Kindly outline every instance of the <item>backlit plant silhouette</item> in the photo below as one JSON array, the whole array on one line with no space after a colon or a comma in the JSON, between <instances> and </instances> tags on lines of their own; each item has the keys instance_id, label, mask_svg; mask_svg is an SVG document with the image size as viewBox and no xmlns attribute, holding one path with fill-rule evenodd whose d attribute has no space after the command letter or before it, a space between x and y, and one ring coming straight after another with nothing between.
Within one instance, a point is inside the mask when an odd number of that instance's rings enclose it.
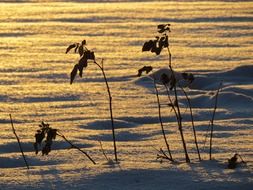
<instances>
[{"instance_id":1,"label":"backlit plant silhouette","mask_svg":"<svg viewBox=\"0 0 253 190\"><path fill-rule=\"evenodd\" d=\"M94 160L84 151L82 150L77 146L72 143L57 129L51 128L49 124L42 121L43 122L39 125L40 129L38 130L37 131L35 135L35 141L34 145L35 153L38 154L40 150L38 149L41 148L42 155L48 155L51 151L53 143L53 140L55 140L57 135L61 137L69 144L70 144L71 148L74 148L78 150L88 157L89 160L94 164L96 164Z\"/></svg>"},{"instance_id":2,"label":"backlit plant silhouette","mask_svg":"<svg viewBox=\"0 0 253 190\"><path fill-rule=\"evenodd\" d=\"M72 84L76 76L78 71L79 71L79 75L81 78L83 74L83 70L88 66L89 61L93 61L91 62L98 66L102 73L106 86L109 99L109 104L111 123L112 132L114 151L115 159L116 163L118 161L117 154L116 142L115 133L114 120L113 115L112 102L112 98L109 85L108 82L104 69L103 58L100 64L96 62L95 56L94 52L90 51L86 46L86 40L84 40L80 43L76 43L69 45L67 49L66 48L66 53L67 53L72 49L74 49L74 52L79 54L80 56L79 62L76 64L75 64L73 69L70 75L70 84Z\"/></svg>"},{"instance_id":3,"label":"backlit plant silhouette","mask_svg":"<svg viewBox=\"0 0 253 190\"><path fill-rule=\"evenodd\" d=\"M170 101L170 106L172 106L176 116L179 130L184 150L186 162L190 162L190 158L189 158L184 137L182 125L182 119L180 107L178 103L177 84L177 79L175 76L174 70L172 68L172 58L169 46L169 32L171 32L170 28L170 24L161 24L157 26L157 27L159 35L154 38L156 39L145 42L142 48L142 51L149 51L156 54L156 55L160 55L160 54L164 48L167 48L169 57L169 66L171 73L170 77L166 74L162 74L159 82L161 82L166 87ZM190 82L192 82L194 78L192 74L185 74L187 73L181 75L186 80ZM175 102L171 101L169 93L168 86L170 87L170 90L174 89ZM170 155L170 159L172 159L171 155L164 132L163 126L162 129L163 134L167 147L168 151ZM159 118L161 117L160 114L160 104L159 106L158 104L159 110ZM154 77L154 83L158 82ZM159 104L159 99L157 98ZM158 93L156 93L157 95L158 97ZM161 123L161 118L160 121ZM162 122L161 125L162 127Z\"/></svg>"}]
</instances>

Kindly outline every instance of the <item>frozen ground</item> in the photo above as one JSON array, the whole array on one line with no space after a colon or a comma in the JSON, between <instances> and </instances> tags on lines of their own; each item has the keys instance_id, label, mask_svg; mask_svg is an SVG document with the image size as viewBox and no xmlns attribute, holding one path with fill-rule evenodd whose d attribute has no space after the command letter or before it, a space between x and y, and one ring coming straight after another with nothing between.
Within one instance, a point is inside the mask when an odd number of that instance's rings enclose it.
<instances>
[{"instance_id":1,"label":"frozen ground","mask_svg":"<svg viewBox=\"0 0 253 190\"><path fill-rule=\"evenodd\" d=\"M253 43L253 4L249 1L211 1L130 2L98 3L62 2L40 3L8 1L13 3L0 3L0 121L1 125L0 138L0 189L146 189L252 189L253 181L253 106L253 61L252 57ZM188 71L195 74L195 80L187 91L191 98L200 148L204 161L198 163L188 110L184 97L179 93L183 116L183 126L190 158L192 162L188 164L184 163L184 156L179 134L173 113L169 108L163 106L162 115L173 156L178 162L173 164L166 162L161 163L156 160L157 149L165 147L160 130L156 100L150 76L136 77L138 69L146 65L152 65L155 73L169 64L165 51L158 57L141 51L142 43L154 37L156 30L155 26L161 23L171 23L171 48L173 59L173 67L178 71ZM73 85L69 85L69 74L73 66L78 60L78 56L73 54L65 54L65 48L73 42L81 41L86 38L89 48L96 52L97 58L104 58L106 71L112 91L119 164L111 164L106 161L100 149L99 141L102 141L107 156L113 159L113 152L106 90L101 74L94 64L89 65L82 79L77 78ZM90 154L98 164L94 166L86 157L68 146L62 139L58 138L53 146L53 151L47 156L35 155L33 150L34 134L42 120L50 123L52 127L59 129L67 138ZM223 87L218 100L218 108L214 123L213 160L208 160L208 145L207 131L213 108L215 91L222 80ZM31 170L27 171L11 128L9 117L10 112L13 117L15 127L20 138ZM234 170L226 169L227 160L236 152L240 153L247 163ZM162 103L167 103L167 97L163 88L159 86Z\"/></svg>"}]
</instances>

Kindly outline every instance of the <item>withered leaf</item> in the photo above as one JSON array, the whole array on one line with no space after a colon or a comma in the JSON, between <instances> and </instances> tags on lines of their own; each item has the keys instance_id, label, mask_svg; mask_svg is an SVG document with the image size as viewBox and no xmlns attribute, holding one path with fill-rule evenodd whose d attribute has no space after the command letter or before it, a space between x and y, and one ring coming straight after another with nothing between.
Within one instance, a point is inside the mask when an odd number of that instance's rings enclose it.
<instances>
[{"instance_id":1,"label":"withered leaf","mask_svg":"<svg viewBox=\"0 0 253 190\"><path fill-rule=\"evenodd\" d=\"M78 70L79 65L77 64L76 64L73 69L70 76L70 84L72 84L74 80Z\"/></svg>"},{"instance_id":2,"label":"withered leaf","mask_svg":"<svg viewBox=\"0 0 253 190\"><path fill-rule=\"evenodd\" d=\"M166 25L162 24L160 24L156 27L159 29L161 29L165 28Z\"/></svg>"},{"instance_id":3,"label":"withered leaf","mask_svg":"<svg viewBox=\"0 0 253 190\"><path fill-rule=\"evenodd\" d=\"M81 58L82 54L83 56L84 50L82 44L80 47L79 45L78 52Z\"/></svg>"},{"instance_id":4,"label":"withered leaf","mask_svg":"<svg viewBox=\"0 0 253 190\"><path fill-rule=\"evenodd\" d=\"M88 62L87 58L83 55L79 61L78 65L79 75L81 77L82 77L83 71L83 69L87 67L88 63Z\"/></svg>"},{"instance_id":5,"label":"withered leaf","mask_svg":"<svg viewBox=\"0 0 253 190\"><path fill-rule=\"evenodd\" d=\"M35 137L36 143L41 144L41 143L45 136L43 132L41 131L37 131L37 134L36 132Z\"/></svg>"},{"instance_id":6,"label":"withered leaf","mask_svg":"<svg viewBox=\"0 0 253 190\"><path fill-rule=\"evenodd\" d=\"M88 59L91 60L95 60L95 56L94 52L93 52L89 50L88 50L84 52L83 57L87 59L88 61Z\"/></svg>"},{"instance_id":7,"label":"withered leaf","mask_svg":"<svg viewBox=\"0 0 253 190\"><path fill-rule=\"evenodd\" d=\"M147 75L151 70L152 72L153 67L152 69L152 66L146 66L142 67L142 68L138 70L138 75L136 76L140 77L142 75L142 71L143 73L145 70Z\"/></svg>"},{"instance_id":8,"label":"withered leaf","mask_svg":"<svg viewBox=\"0 0 253 190\"><path fill-rule=\"evenodd\" d=\"M72 49L76 47L76 44L71 44L71 46L70 44L66 50L66 54Z\"/></svg>"},{"instance_id":9,"label":"withered leaf","mask_svg":"<svg viewBox=\"0 0 253 190\"><path fill-rule=\"evenodd\" d=\"M42 155L48 155L48 154L51 150L51 143L45 143L47 144L43 147L42 151Z\"/></svg>"},{"instance_id":10,"label":"withered leaf","mask_svg":"<svg viewBox=\"0 0 253 190\"><path fill-rule=\"evenodd\" d=\"M83 40L82 43L83 46L86 45L86 40Z\"/></svg>"},{"instance_id":11,"label":"withered leaf","mask_svg":"<svg viewBox=\"0 0 253 190\"><path fill-rule=\"evenodd\" d=\"M170 24L161 24L157 26L158 32L160 33L164 33L165 31L169 31L170 33Z\"/></svg>"},{"instance_id":12,"label":"withered leaf","mask_svg":"<svg viewBox=\"0 0 253 190\"><path fill-rule=\"evenodd\" d=\"M142 48L142 51L149 51L153 49L156 45L156 41L152 40L147 41L149 42L145 42Z\"/></svg>"},{"instance_id":13,"label":"withered leaf","mask_svg":"<svg viewBox=\"0 0 253 190\"><path fill-rule=\"evenodd\" d=\"M52 141L52 139L55 139L57 134L57 129L54 129L50 128L47 133L47 141Z\"/></svg>"}]
</instances>

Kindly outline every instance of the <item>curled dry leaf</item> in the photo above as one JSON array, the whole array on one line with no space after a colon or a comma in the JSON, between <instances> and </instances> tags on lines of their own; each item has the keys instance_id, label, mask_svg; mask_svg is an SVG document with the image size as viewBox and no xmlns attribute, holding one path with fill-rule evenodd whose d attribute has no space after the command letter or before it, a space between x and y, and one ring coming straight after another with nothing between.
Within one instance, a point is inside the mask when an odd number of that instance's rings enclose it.
<instances>
[{"instance_id":1,"label":"curled dry leaf","mask_svg":"<svg viewBox=\"0 0 253 190\"><path fill-rule=\"evenodd\" d=\"M70 44L66 50L66 54L72 49L76 47L76 44L71 44L71 46Z\"/></svg>"},{"instance_id":2,"label":"curled dry leaf","mask_svg":"<svg viewBox=\"0 0 253 190\"><path fill-rule=\"evenodd\" d=\"M142 67L142 68L138 70L138 72L137 76L140 77L142 74L142 72L146 71L146 75L147 74L152 71L153 68L150 66L146 66Z\"/></svg>"}]
</instances>

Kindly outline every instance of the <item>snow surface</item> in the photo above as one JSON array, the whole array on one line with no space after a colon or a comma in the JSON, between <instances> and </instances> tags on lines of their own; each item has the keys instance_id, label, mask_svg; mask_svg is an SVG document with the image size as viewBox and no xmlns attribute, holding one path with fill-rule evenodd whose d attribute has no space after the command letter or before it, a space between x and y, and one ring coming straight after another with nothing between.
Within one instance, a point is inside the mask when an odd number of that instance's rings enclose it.
<instances>
[{"instance_id":1,"label":"snow surface","mask_svg":"<svg viewBox=\"0 0 253 190\"><path fill-rule=\"evenodd\" d=\"M0 137L0 189L113 189L146 189L213 189L252 190L253 184L253 59L253 32L253 4L249 1L134 1L116 1L109 3L98 1L90 3L83 1L25 1L4 0L0 5L0 119L1 126ZM173 157L178 162L172 163L166 161L160 162L156 160L157 149L166 149L160 129L156 99L152 77L154 74L168 72L168 59L165 51L159 56L141 52L142 43L153 38L156 32L156 24L171 23L170 41L173 67L177 72L192 72L196 78L186 90L191 100L201 154L203 161L199 162L196 152L187 102L182 92L179 91L179 104L182 109L183 128L191 163L185 163L183 149L174 114L168 106L166 91L162 85L158 85L162 107L162 117ZM78 60L78 55L64 53L68 44L87 39L89 48L96 52L96 57L105 59L105 69L112 92L119 163L113 163L113 149L106 89L101 73L95 65L90 64L85 71L82 80L78 76L73 84L69 85L69 74L73 66ZM33 148L34 135L42 119L61 131L69 140L87 152L98 163L94 166L85 156L58 137L54 143L52 152L47 156L35 155ZM215 99L215 93L221 81L223 85L218 98L218 106L214 122L213 160L209 162L209 139L208 130ZM16 130L20 139L31 170L27 171L10 124L9 114L11 112ZM241 164L234 170L227 169L227 159L232 157L237 151L248 164ZM153 73L137 78L137 70L146 65L151 65L154 69ZM99 141L101 141L106 154L110 160L105 159L101 150Z\"/></svg>"}]
</instances>

